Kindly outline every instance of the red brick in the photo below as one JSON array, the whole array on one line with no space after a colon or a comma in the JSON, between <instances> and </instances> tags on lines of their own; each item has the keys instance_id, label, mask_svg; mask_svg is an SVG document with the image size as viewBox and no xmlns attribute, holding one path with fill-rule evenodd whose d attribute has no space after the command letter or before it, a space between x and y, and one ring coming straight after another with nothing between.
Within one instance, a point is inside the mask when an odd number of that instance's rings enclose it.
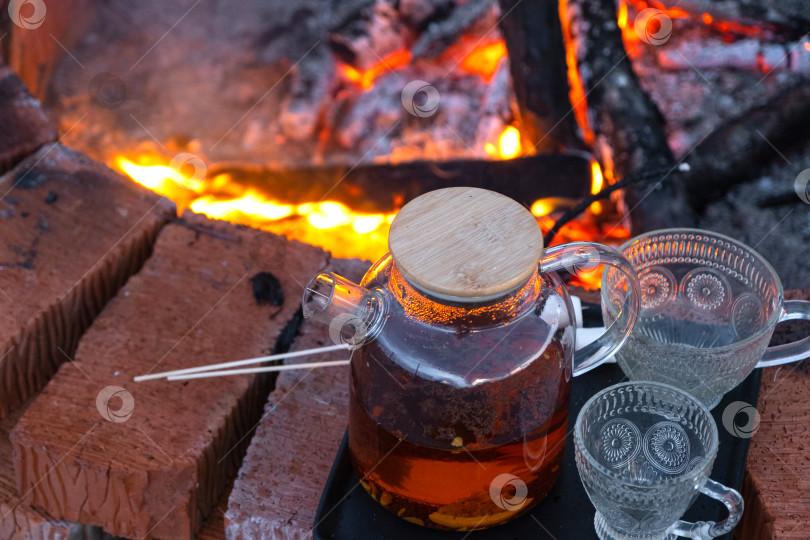
<instances>
[{"instance_id":1,"label":"red brick","mask_svg":"<svg viewBox=\"0 0 810 540\"><path fill-rule=\"evenodd\" d=\"M20 407L7 417L0 420L0 537L4 540L85 540L110 540L100 528L56 520L42 511L22 502L14 481L14 471L12 461L12 447L8 437L11 430L24 411L24 407ZM196 540L225 540L224 520L230 488L222 497L196 536Z\"/></svg>"},{"instance_id":2,"label":"red brick","mask_svg":"<svg viewBox=\"0 0 810 540\"><path fill-rule=\"evenodd\" d=\"M0 178L0 417L40 389L65 359L75 350L79 337L108 300L147 257L159 229L174 212L174 205L124 179L106 167L62 146L53 144L43 147Z\"/></svg>"},{"instance_id":3,"label":"red brick","mask_svg":"<svg viewBox=\"0 0 810 540\"><path fill-rule=\"evenodd\" d=\"M804 398L810 391L810 362L806 360L798 363L764 369L757 408L760 415L759 429L750 441L744 486L745 510L741 523L735 528L735 537L747 540L778 538L808 538L810 529L810 459L807 446L810 435L810 411ZM771 342L772 345L792 342L807 337L808 325L800 320L778 325ZM785 291L785 298L810 300L810 289Z\"/></svg>"},{"instance_id":4,"label":"red brick","mask_svg":"<svg viewBox=\"0 0 810 540\"><path fill-rule=\"evenodd\" d=\"M189 215L187 225L171 224L162 229L151 258L108 305L83 338L72 363L65 363L18 423L12 434L17 485L21 492L32 491L26 501L62 519L100 526L111 535L140 538L190 539L220 499L236 472L271 385L269 377L243 376L182 382L154 381L134 383L132 377L143 373L195 366L267 354L299 308L304 281L325 266L326 256L322 250L296 242L287 243L284 261L271 270L278 278L287 299L281 308L255 302L250 278L259 271L255 258L257 242L267 234ZM121 424L105 420L95 407L98 393L110 384L123 387L133 396L135 407L132 416Z\"/></svg>"},{"instance_id":5,"label":"red brick","mask_svg":"<svg viewBox=\"0 0 810 540\"><path fill-rule=\"evenodd\" d=\"M43 145L56 140L57 135L55 127L43 110L39 102L31 96L24 84L11 69L0 62L0 172L4 172L24 157L33 152Z\"/></svg>"},{"instance_id":6,"label":"red brick","mask_svg":"<svg viewBox=\"0 0 810 540\"><path fill-rule=\"evenodd\" d=\"M20 505L20 498L14 482L12 463L12 448L7 436L23 411L19 410L0 421L0 538L7 540L61 540L67 538L70 533L71 523L57 521L43 512L34 509L24 503Z\"/></svg>"},{"instance_id":7,"label":"red brick","mask_svg":"<svg viewBox=\"0 0 810 540\"><path fill-rule=\"evenodd\" d=\"M200 530L195 537L196 540L226 540L225 529L224 515L227 509L228 500L231 490L229 487L221 498L219 502L208 517Z\"/></svg>"},{"instance_id":8,"label":"red brick","mask_svg":"<svg viewBox=\"0 0 810 540\"><path fill-rule=\"evenodd\" d=\"M253 438L231 494L226 519L226 533L229 540L265 540L310 538L317 505L347 425L348 405L348 367L332 367L308 371L289 371L281 373L267 403L262 421ZM293 348L297 350L332 344L327 326L314 321L305 321ZM329 265L339 274L358 282L370 264L364 261L335 259ZM350 356L347 350L304 359L293 359L291 363L346 359Z\"/></svg>"}]
</instances>

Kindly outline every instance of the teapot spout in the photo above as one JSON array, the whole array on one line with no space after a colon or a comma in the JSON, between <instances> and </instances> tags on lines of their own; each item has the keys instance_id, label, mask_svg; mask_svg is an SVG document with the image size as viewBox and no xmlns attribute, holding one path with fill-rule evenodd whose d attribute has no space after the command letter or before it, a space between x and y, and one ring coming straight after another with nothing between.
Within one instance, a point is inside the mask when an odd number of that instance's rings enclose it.
<instances>
[{"instance_id":1,"label":"teapot spout","mask_svg":"<svg viewBox=\"0 0 810 540\"><path fill-rule=\"evenodd\" d=\"M385 303L382 296L384 292L376 289L371 291L347 279L332 272L326 272L318 275L309 282L304 292L302 306L304 317L322 322L330 327L330 335L335 343L344 343L351 346L359 346L377 333L382 325Z\"/></svg>"},{"instance_id":2,"label":"teapot spout","mask_svg":"<svg viewBox=\"0 0 810 540\"><path fill-rule=\"evenodd\" d=\"M338 316L344 314L361 315L366 303L365 299L371 294L368 290L332 272L325 272L314 277L308 284L305 290L302 304L304 317L313 319L328 325Z\"/></svg>"}]
</instances>

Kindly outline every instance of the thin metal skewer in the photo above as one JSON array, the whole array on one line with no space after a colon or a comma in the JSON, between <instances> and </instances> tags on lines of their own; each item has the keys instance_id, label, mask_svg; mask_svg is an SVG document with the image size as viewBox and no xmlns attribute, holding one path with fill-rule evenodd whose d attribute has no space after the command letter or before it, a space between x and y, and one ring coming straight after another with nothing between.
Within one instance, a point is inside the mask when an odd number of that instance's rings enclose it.
<instances>
[{"instance_id":1,"label":"thin metal skewer","mask_svg":"<svg viewBox=\"0 0 810 540\"><path fill-rule=\"evenodd\" d=\"M138 382L175 376L219 370L225 368L233 368L270 361L311 355L316 354L349 349L351 345L345 344L335 345L315 348L267 356L259 357L236 361L176 370L143 375L134 377L133 381ZM308 365L315 366L316 362L311 364L299 364L291 366L270 366L274 368L283 368L292 369L298 366L306 367ZM270 371L276 371L279 369L269 370Z\"/></svg>"},{"instance_id":2,"label":"thin metal skewer","mask_svg":"<svg viewBox=\"0 0 810 540\"><path fill-rule=\"evenodd\" d=\"M337 361L328 361L263 367L203 372L168 376L166 380L175 381L225 376L274 372L303 369L310 369L328 367L349 365L350 360L339 360Z\"/></svg>"}]
</instances>

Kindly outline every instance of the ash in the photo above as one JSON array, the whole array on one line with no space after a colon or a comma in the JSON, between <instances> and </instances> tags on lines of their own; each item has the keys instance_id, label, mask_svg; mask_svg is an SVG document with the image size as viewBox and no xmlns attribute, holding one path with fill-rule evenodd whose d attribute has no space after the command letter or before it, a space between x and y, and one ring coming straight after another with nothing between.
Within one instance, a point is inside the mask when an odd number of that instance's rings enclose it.
<instances>
[{"instance_id":1,"label":"ash","mask_svg":"<svg viewBox=\"0 0 810 540\"><path fill-rule=\"evenodd\" d=\"M497 24L499 14L496 2L478 2L482 7L459 26L458 41L435 56L424 54L401 65L390 55L407 51L440 18L450 19L463 3L409 0L216 0L202 4L189 0L175 2L112 0L98 4L93 22L55 69L45 105L65 136L63 143L107 163L116 154L130 152L156 152L171 156L179 151L198 153L211 162L237 162L260 165L296 166L408 161L416 159L490 158L485 150L514 119L508 59L502 58L489 78L463 68L463 60L474 46L502 40ZM406 111L404 89L412 81L424 81L437 89L441 97L437 109L415 115ZM377 69L370 88L352 80L350 75Z\"/></svg>"},{"instance_id":2,"label":"ash","mask_svg":"<svg viewBox=\"0 0 810 540\"><path fill-rule=\"evenodd\" d=\"M798 171L810 168L810 144L804 152L786 155L789 163L781 159L773 164L756 180L739 185L729 191L723 199L708 206L699 220L698 227L719 232L737 239L750 246L762 255L773 265L780 277L785 289L796 289L807 288L810 284L810 270L807 265L810 260L810 204L803 203L793 187Z\"/></svg>"}]
</instances>

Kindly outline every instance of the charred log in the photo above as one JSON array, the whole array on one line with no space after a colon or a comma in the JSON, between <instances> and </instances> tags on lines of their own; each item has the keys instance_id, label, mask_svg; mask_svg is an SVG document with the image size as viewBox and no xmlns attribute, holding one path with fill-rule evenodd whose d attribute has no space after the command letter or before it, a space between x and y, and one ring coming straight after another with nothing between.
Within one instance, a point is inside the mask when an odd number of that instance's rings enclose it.
<instances>
[{"instance_id":1,"label":"charred log","mask_svg":"<svg viewBox=\"0 0 810 540\"><path fill-rule=\"evenodd\" d=\"M500 28L505 40L509 56L513 88L518 107L523 135L539 151L555 151L564 148L581 148L582 144L578 135L574 116L570 113L571 107L568 92L564 45L557 4L555 0L535 0L530 2L519 0L499 0L501 14Z\"/></svg>"},{"instance_id":2,"label":"charred log","mask_svg":"<svg viewBox=\"0 0 810 540\"><path fill-rule=\"evenodd\" d=\"M616 2L612 0L579 1L584 30L579 33L585 53L580 71L589 74L585 83L589 107L594 113L594 130L611 150L615 177L619 180L651 169L674 168L676 164L665 134L665 121L659 110L648 94L642 89L633 71L631 62L625 50L617 20ZM694 225L694 214L688 205L683 188L672 180L671 174L647 189L629 187L625 193L625 200L632 214L633 234L661 228Z\"/></svg>"},{"instance_id":3,"label":"charred log","mask_svg":"<svg viewBox=\"0 0 810 540\"><path fill-rule=\"evenodd\" d=\"M723 125L710 134L686 159L691 169L685 178L685 185L691 205L700 211L708 204L720 198L734 185L753 179L774 159L781 159L780 154L799 143L806 142L810 136L807 127L810 122L810 83L803 81L764 104Z\"/></svg>"},{"instance_id":4,"label":"charred log","mask_svg":"<svg viewBox=\"0 0 810 540\"><path fill-rule=\"evenodd\" d=\"M800 0L682 0L677 3L677 7L690 13L699 14L708 14L717 20L731 21L750 26L756 26L764 32L774 35L797 37L810 29L810 14L807 9L806 3Z\"/></svg>"},{"instance_id":5,"label":"charred log","mask_svg":"<svg viewBox=\"0 0 810 540\"><path fill-rule=\"evenodd\" d=\"M233 181L256 188L290 204L298 204L326 198L340 202L358 211L375 212L388 212L398 209L404 203L425 192L446 187L463 186L486 188L499 192L528 205L540 198L557 198L578 200L590 193L591 167L588 155L579 153L563 154L543 154L505 161L453 160L442 162L417 161L397 164L370 164L349 168L345 166L331 166L284 170L225 164L213 165L207 169L211 178L223 173L231 175Z\"/></svg>"}]
</instances>

